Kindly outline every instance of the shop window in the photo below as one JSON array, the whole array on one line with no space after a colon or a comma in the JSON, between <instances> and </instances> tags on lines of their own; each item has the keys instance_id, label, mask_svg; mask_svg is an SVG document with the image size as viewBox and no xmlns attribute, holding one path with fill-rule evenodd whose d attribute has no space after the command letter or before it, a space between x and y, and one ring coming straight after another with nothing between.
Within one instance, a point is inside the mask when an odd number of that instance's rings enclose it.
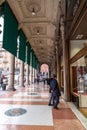
<instances>
[{"instance_id":1,"label":"shop window","mask_svg":"<svg viewBox=\"0 0 87 130\"><path fill-rule=\"evenodd\" d=\"M76 92L81 93L87 92L87 64L84 62L86 61L84 57L83 57L77 61L73 64L72 65L71 67L72 71L72 81L71 79L72 83L72 91Z\"/></svg>"}]
</instances>

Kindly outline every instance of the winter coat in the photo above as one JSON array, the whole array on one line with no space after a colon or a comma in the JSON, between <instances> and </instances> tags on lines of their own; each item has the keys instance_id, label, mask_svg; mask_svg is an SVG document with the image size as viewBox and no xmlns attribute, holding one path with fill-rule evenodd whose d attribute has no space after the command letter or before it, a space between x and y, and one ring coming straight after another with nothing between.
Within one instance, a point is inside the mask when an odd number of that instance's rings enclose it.
<instances>
[{"instance_id":1,"label":"winter coat","mask_svg":"<svg viewBox=\"0 0 87 130\"><path fill-rule=\"evenodd\" d=\"M54 78L50 83L51 90L53 91L53 96L61 96L61 95L58 83L56 79Z\"/></svg>"}]
</instances>

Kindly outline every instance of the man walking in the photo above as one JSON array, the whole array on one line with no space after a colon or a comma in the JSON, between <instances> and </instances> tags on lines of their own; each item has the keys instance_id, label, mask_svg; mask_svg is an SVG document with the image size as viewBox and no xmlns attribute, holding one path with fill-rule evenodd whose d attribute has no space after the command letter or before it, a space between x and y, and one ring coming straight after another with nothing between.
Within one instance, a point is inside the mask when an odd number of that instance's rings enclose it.
<instances>
[{"instance_id":1,"label":"man walking","mask_svg":"<svg viewBox=\"0 0 87 130\"><path fill-rule=\"evenodd\" d=\"M58 106L59 100L60 95L61 96L60 90L58 84L55 73L53 76L52 82L51 80L50 85L52 91L53 101L53 105L54 109L58 109L57 104Z\"/></svg>"},{"instance_id":2,"label":"man walking","mask_svg":"<svg viewBox=\"0 0 87 130\"><path fill-rule=\"evenodd\" d=\"M48 104L50 106L54 105L52 104L53 102L53 96L50 84L53 78L50 78L49 81L49 88L50 98Z\"/></svg>"}]
</instances>

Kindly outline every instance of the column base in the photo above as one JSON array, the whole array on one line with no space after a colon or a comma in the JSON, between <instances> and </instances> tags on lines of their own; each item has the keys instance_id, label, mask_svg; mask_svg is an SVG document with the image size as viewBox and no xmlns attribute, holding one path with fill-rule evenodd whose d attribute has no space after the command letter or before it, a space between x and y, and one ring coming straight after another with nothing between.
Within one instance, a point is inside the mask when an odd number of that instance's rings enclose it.
<instances>
[{"instance_id":1,"label":"column base","mask_svg":"<svg viewBox=\"0 0 87 130\"><path fill-rule=\"evenodd\" d=\"M5 90L10 91L16 91L16 89L14 88L8 88Z\"/></svg>"},{"instance_id":2,"label":"column base","mask_svg":"<svg viewBox=\"0 0 87 130\"><path fill-rule=\"evenodd\" d=\"M30 84L27 84L24 86L29 88Z\"/></svg>"},{"instance_id":3,"label":"column base","mask_svg":"<svg viewBox=\"0 0 87 130\"><path fill-rule=\"evenodd\" d=\"M19 88L24 87L26 86L24 85L20 85Z\"/></svg>"}]
</instances>

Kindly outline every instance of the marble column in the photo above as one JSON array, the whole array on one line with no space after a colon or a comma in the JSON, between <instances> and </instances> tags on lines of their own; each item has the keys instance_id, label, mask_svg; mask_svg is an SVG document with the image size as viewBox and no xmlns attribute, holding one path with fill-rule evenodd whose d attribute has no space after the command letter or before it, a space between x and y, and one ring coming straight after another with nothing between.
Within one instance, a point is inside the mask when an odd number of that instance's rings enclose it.
<instances>
[{"instance_id":1,"label":"marble column","mask_svg":"<svg viewBox=\"0 0 87 130\"><path fill-rule=\"evenodd\" d=\"M9 90L7 91L14 90L12 91L16 90L14 87L14 77L15 63L15 56L11 54L10 53L10 57L9 66L10 64L9 69L9 73L8 86L7 90Z\"/></svg>"},{"instance_id":2,"label":"marble column","mask_svg":"<svg viewBox=\"0 0 87 130\"><path fill-rule=\"evenodd\" d=\"M57 74L57 55L56 50L56 46L55 44L55 48L54 57L54 74L58 75Z\"/></svg>"},{"instance_id":3,"label":"marble column","mask_svg":"<svg viewBox=\"0 0 87 130\"><path fill-rule=\"evenodd\" d=\"M61 22L60 20L61 24L60 22L61 26L60 28L61 32L61 35L63 47L63 62L64 76L64 97L66 101L70 101L70 84L69 77L70 79L69 65L69 43L65 41L65 37L64 34L65 36L64 31L64 20L62 16L61 17Z\"/></svg>"},{"instance_id":4,"label":"marble column","mask_svg":"<svg viewBox=\"0 0 87 130\"><path fill-rule=\"evenodd\" d=\"M37 78L37 69L35 69L35 78Z\"/></svg>"},{"instance_id":5,"label":"marble column","mask_svg":"<svg viewBox=\"0 0 87 130\"><path fill-rule=\"evenodd\" d=\"M32 51L30 54L30 76L29 74L30 80L30 85L32 85L32 77L33 73L32 62Z\"/></svg>"},{"instance_id":6,"label":"marble column","mask_svg":"<svg viewBox=\"0 0 87 130\"><path fill-rule=\"evenodd\" d=\"M29 74L28 77L28 82L29 80L28 84L30 85L30 66L28 65Z\"/></svg>"},{"instance_id":7,"label":"marble column","mask_svg":"<svg viewBox=\"0 0 87 130\"><path fill-rule=\"evenodd\" d=\"M61 70L60 72L61 68L61 60L59 54L59 48L57 43L56 48L56 54L57 66L57 78L59 86L61 86Z\"/></svg>"},{"instance_id":8,"label":"marble column","mask_svg":"<svg viewBox=\"0 0 87 130\"><path fill-rule=\"evenodd\" d=\"M20 87L24 87L24 62L22 61L20 61L21 65L20 63Z\"/></svg>"},{"instance_id":9,"label":"marble column","mask_svg":"<svg viewBox=\"0 0 87 130\"><path fill-rule=\"evenodd\" d=\"M55 66L56 68L55 61L55 56L54 54L52 61L53 61L51 65L51 77L53 77L53 74L56 74L56 71Z\"/></svg>"},{"instance_id":10,"label":"marble column","mask_svg":"<svg viewBox=\"0 0 87 130\"><path fill-rule=\"evenodd\" d=\"M51 65L49 63L49 79L51 76L51 72L52 74L51 69Z\"/></svg>"},{"instance_id":11,"label":"marble column","mask_svg":"<svg viewBox=\"0 0 87 130\"><path fill-rule=\"evenodd\" d=\"M27 63L26 68L26 86L30 85L29 84L29 65Z\"/></svg>"},{"instance_id":12,"label":"marble column","mask_svg":"<svg viewBox=\"0 0 87 130\"><path fill-rule=\"evenodd\" d=\"M29 74L30 80L30 84L32 84L32 76L33 70L31 69L33 69L31 65L30 68L30 76Z\"/></svg>"},{"instance_id":13,"label":"marble column","mask_svg":"<svg viewBox=\"0 0 87 130\"><path fill-rule=\"evenodd\" d=\"M34 85L35 77L35 68L33 68L33 83Z\"/></svg>"},{"instance_id":14,"label":"marble column","mask_svg":"<svg viewBox=\"0 0 87 130\"><path fill-rule=\"evenodd\" d=\"M55 74L55 70L54 67L55 67L53 62L52 62L51 67L50 67L51 77L53 77L53 74ZM54 61L54 60L53 60Z\"/></svg>"}]
</instances>

